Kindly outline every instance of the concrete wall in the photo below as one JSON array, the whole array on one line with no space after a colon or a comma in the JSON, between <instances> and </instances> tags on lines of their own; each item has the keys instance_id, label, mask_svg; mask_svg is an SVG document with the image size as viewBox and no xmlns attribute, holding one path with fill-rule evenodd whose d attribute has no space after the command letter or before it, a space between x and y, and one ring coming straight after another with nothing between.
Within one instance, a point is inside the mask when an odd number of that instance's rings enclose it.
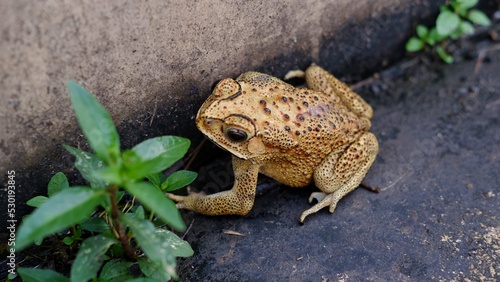
<instances>
[{"instance_id":1,"label":"concrete wall","mask_svg":"<svg viewBox=\"0 0 500 282\"><path fill-rule=\"evenodd\" d=\"M371 0L301 1L168 1L157 0L141 1L81 1L49 0L45 1L8 0L0 2L0 101L1 105L0 148L0 176L5 177L7 170L14 169L17 173L19 205L36 194L45 194L47 182L54 173L71 167L72 159L61 147L62 143L84 147L85 141L77 127L65 87L66 79L75 79L96 95L110 111L119 128L125 148L155 135L176 134L198 139L193 120L198 107L208 95L214 81L250 70L258 70L281 76L289 69L304 68L312 62L319 63L342 78L359 79L363 75L390 63L403 54L404 43L412 31L415 22L435 14L439 3L432 1Z\"/></svg>"}]
</instances>

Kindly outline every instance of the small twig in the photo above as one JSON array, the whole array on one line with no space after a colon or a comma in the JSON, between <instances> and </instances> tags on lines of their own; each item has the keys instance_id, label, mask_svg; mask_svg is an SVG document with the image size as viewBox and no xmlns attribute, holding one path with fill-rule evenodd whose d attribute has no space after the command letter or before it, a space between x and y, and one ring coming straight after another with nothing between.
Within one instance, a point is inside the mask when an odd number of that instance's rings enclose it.
<instances>
[{"instance_id":1,"label":"small twig","mask_svg":"<svg viewBox=\"0 0 500 282\"><path fill-rule=\"evenodd\" d=\"M375 193L379 193L380 191L381 190L377 187L375 187L366 182L365 183L364 181L360 183L360 186L370 191Z\"/></svg>"},{"instance_id":2,"label":"small twig","mask_svg":"<svg viewBox=\"0 0 500 282\"><path fill-rule=\"evenodd\" d=\"M479 52L478 59L477 57L476 63L474 69L474 74L478 74L483 62L485 55L486 52Z\"/></svg>"},{"instance_id":3,"label":"small twig","mask_svg":"<svg viewBox=\"0 0 500 282\"><path fill-rule=\"evenodd\" d=\"M205 143L207 139L205 137L202 141L195 149L190 155L187 163L184 167L184 169L188 169L198 154Z\"/></svg>"},{"instance_id":4,"label":"small twig","mask_svg":"<svg viewBox=\"0 0 500 282\"><path fill-rule=\"evenodd\" d=\"M118 189L117 185L112 184L109 188L110 193L110 197L112 212L112 218L116 231L118 235L118 240L122 246L122 247L125 252L126 256L131 259L135 257L135 254L128 241L128 239L124 229L119 219L119 215L120 215L116 198L116 193Z\"/></svg>"},{"instance_id":5,"label":"small twig","mask_svg":"<svg viewBox=\"0 0 500 282\"><path fill-rule=\"evenodd\" d=\"M498 99L485 105L485 109L487 109L491 108L500 104L500 99Z\"/></svg>"},{"instance_id":6,"label":"small twig","mask_svg":"<svg viewBox=\"0 0 500 282\"><path fill-rule=\"evenodd\" d=\"M245 235L239 232L231 230L224 229L221 231L225 234L230 235L240 236L244 237Z\"/></svg>"},{"instance_id":7,"label":"small twig","mask_svg":"<svg viewBox=\"0 0 500 282\"><path fill-rule=\"evenodd\" d=\"M478 74L479 72L485 57L487 53L491 51L500 50L500 44L495 44L480 50L479 53L478 58L477 58L474 70L474 74Z\"/></svg>"},{"instance_id":8,"label":"small twig","mask_svg":"<svg viewBox=\"0 0 500 282\"><path fill-rule=\"evenodd\" d=\"M380 189L381 191L385 191L385 190L390 188L394 186L395 185L408 174L408 171L406 172L397 179L394 181L395 182L387 186Z\"/></svg>"},{"instance_id":9,"label":"small twig","mask_svg":"<svg viewBox=\"0 0 500 282\"><path fill-rule=\"evenodd\" d=\"M128 212L134 207L135 203L135 198L136 200L135 196L133 197L131 202L126 202L126 203L123 209L122 210L123 213L127 213Z\"/></svg>"},{"instance_id":10,"label":"small twig","mask_svg":"<svg viewBox=\"0 0 500 282\"><path fill-rule=\"evenodd\" d=\"M151 126L153 122L154 118L156 114L157 106L157 96L155 96L155 103L152 116L150 122L149 126Z\"/></svg>"},{"instance_id":11,"label":"small twig","mask_svg":"<svg viewBox=\"0 0 500 282\"><path fill-rule=\"evenodd\" d=\"M184 240L185 237L192 227L194 222L194 219L192 219L188 227L184 233L181 238L182 239Z\"/></svg>"},{"instance_id":12,"label":"small twig","mask_svg":"<svg viewBox=\"0 0 500 282\"><path fill-rule=\"evenodd\" d=\"M27 254L22 261L18 262L20 264L28 259L29 256L30 258L30 256L42 261L44 261L44 259L40 256L34 253L29 251L30 250L27 250L23 251Z\"/></svg>"},{"instance_id":13,"label":"small twig","mask_svg":"<svg viewBox=\"0 0 500 282\"><path fill-rule=\"evenodd\" d=\"M498 41L499 39L498 33L495 31L494 30L490 30L488 33L493 41Z\"/></svg>"},{"instance_id":14,"label":"small twig","mask_svg":"<svg viewBox=\"0 0 500 282\"><path fill-rule=\"evenodd\" d=\"M362 80L350 86L351 89L354 90L362 87L368 84L372 83L375 78L376 77L372 76L364 80Z\"/></svg>"}]
</instances>

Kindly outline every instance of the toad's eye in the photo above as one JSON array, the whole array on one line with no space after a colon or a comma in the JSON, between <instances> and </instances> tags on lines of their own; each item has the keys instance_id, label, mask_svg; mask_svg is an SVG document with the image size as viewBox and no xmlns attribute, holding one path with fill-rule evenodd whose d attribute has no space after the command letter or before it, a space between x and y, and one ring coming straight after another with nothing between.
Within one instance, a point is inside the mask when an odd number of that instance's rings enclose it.
<instances>
[{"instance_id":1,"label":"toad's eye","mask_svg":"<svg viewBox=\"0 0 500 282\"><path fill-rule=\"evenodd\" d=\"M227 127L225 130L225 134L231 141L236 142L242 142L247 140L248 136L246 132L245 131L238 128L232 127Z\"/></svg>"}]
</instances>

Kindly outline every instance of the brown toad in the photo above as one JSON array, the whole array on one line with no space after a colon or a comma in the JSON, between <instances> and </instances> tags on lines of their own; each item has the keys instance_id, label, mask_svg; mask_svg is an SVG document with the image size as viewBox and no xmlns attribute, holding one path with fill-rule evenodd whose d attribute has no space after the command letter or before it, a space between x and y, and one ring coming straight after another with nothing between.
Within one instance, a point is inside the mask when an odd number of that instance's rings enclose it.
<instances>
[{"instance_id":1,"label":"brown toad","mask_svg":"<svg viewBox=\"0 0 500 282\"><path fill-rule=\"evenodd\" d=\"M200 108L196 118L196 125L211 141L233 154L232 160L235 177L234 187L230 190L206 196L201 194L191 194L187 196L168 195L176 202L178 207L192 210L208 215L238 214L245 215L251 210L255 198L257 178L259 172L289 186L302 187L314 182L321 192L313 192L308 200L318 199L318 203L301 214L300 222L304 221L305 217L327 206L332 213L339 200L359 185L378 154L378 143L376 137L369 131L373 114L372 108L359 96L330 74L318 66L312 65L305 72L308 88L296 88L274 77L256 72L243 73L235 80L228 78L219 82L211 95Z\"/></svg>"}]
</instances>

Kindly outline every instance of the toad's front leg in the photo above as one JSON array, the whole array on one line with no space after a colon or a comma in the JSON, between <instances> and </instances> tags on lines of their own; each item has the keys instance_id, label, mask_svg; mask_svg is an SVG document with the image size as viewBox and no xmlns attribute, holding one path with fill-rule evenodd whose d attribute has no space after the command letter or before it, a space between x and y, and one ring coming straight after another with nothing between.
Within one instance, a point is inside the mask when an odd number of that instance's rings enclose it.
<instances>
[{"instance_id":1,"label":"toad's front leg","mask_svg":"<svg viewBox=\"0 0 500 282\"><path fill-rule=\"evenodd\" d=\"M245 215L250 211L253 206L255 197L258 174L260 165L252 164L252 161L243 160L233 156L232 161L235 178L235 181L232 189L227 191L216 193L217 194L208 195L193 193L187 196L180 196L168 193L168 197L176 202L178 208L189 209L207 215L226 215L230 214Z\"/></svg>"}]
</instances>

